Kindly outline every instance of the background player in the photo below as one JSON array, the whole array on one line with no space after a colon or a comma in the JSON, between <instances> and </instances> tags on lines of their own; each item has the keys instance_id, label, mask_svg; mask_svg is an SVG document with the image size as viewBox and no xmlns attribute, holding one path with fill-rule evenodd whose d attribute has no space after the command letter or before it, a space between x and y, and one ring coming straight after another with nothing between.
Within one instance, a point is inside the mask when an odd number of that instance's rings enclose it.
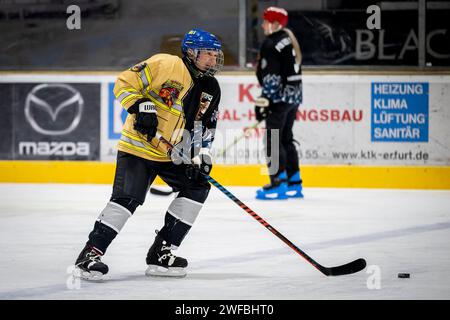
<instances>
[{"instance_id":1,"label":"background player","mask_svg":"<svg viewBox=\"0 0 450 320\"><path fill-rule=\"evenodd\" d=\"M298 156L294 141L292 128L296 117L297 110L302 100L301 53L297 39L289 29L285 28L288 21L287 11L278 7L270 7L264 10L262 28L266 37L260 50L256 74L262 89L261 96L256 100L255 111L257 120L265 120L267 132L266 149L268 159L275 157L278 151L279 161L279 170L274 174L270 175L270 183L257 191L256 199L286 199L290 197L303 197ZM270 150L273 132L270 130L279 130L279 150ZM268 165L271 166L270 159Z\"/></svg>"}]
</instances>

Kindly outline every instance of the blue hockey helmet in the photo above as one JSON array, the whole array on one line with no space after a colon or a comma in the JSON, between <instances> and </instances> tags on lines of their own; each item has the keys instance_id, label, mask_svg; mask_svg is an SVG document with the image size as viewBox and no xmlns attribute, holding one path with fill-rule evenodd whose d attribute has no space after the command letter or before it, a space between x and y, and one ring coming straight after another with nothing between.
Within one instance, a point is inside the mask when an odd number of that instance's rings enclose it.
<instances>
[{"instance_id":1,"label":"blue hockey helmet","mask_svg":"<svg viewBox=\"0 0 450 320\"><path fill-rule=\"evenodd\" d=\"M224 61L222 49L222 45L215 35L201 29L195 28L186 33L182 41L181 49L182 51L183 57L187 58L188 65L195 76L214 76L223 66ZM215 57L215 63L205 66L199 65L199 56L202 51L211 51L216 52Z\"/></svg>"}]
</instances>

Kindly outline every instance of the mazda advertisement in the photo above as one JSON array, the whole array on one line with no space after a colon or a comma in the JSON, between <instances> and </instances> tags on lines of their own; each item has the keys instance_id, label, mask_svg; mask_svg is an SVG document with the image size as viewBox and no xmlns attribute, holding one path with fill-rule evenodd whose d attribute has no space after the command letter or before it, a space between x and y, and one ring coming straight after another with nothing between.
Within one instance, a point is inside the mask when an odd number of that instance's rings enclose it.
<instances>
[{"instance_id":1,"label":"mazda advertisement","mask_svg":"<svg viewBox=\"0 0 450 320\"><path fill-rule=\"evenodd\" d=\"M2 143L0 151L3 159L30 160L98 160L100 155L100 84L68 83L16 83L14 84L0 84L0 91L7 98L1 101L2 107L10 121L4 119L1 121L6 143Z\"/></svg>"}]
</instances>

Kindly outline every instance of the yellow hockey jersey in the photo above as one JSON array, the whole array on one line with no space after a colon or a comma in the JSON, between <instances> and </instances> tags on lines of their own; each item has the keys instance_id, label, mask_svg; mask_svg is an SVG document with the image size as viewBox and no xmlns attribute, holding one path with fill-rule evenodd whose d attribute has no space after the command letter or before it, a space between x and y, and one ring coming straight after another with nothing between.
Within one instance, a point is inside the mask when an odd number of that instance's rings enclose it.
<instances>
[{"instance_id":1,"label":"yellow hockey jersey","mask_svg":"<svg viewBox=\"0 0 450 320\"><path fill-rule=\"evenodd\" d=\"M182 59L176 56L167 54L157 54L121 73L116 82L114 88L115 97L126 110L141 99L149 99L156 105L158 122L157 130L162 136L173 144L177 144L183 137L183 129L192 130L194 121L202 121L204 135L209 137L209 147L212 140L211 130L216 127L218 105L220 100L220 89L216 79L211 77L200 79L193 78ZM132 154L152 161L170 161L166 146L154 137L149 144L146 136L134 130L135 114L128 114L122 132L118 145L118 150ZM205 111L205 97L209 98Z\"/></svg>"}]
</instances>

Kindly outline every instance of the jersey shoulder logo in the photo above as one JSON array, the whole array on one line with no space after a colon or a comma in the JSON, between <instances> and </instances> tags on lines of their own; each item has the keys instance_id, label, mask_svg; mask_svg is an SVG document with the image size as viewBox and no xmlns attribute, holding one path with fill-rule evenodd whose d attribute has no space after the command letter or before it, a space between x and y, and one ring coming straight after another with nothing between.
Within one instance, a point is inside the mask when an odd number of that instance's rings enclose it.
<instances>
[{"instance_id":1,"label":"jersey shoulder logo","mask_svg":"<svg viewBox=\"0 0 450 320\"><path fill-rule=\"evenodd\" d=\"M291 39L288 37L282 39L275 45L275 49L279 52L281 52L284 48L292 43Z\"/></svg>"},{"instance_id":2,"label":"jersey shoulder logo","mask_svg":"<svg viewBox=\"0 0 450 320\"><path fill-rule=\"evenodd\" d=\"M136 64L130 68L130 70L136 72L140 72L145 69L145 68L147 65L146 61L141 63Z\"/></svg>"},{"instance_id":3,"label":"jersey shoulder logo","mask_svg":"<svg viewBox=\"0 0 450 320\"><path fill-rule=\"evenodd\" d=\"M130 68L131 71L138 72L142 71L147 65L147 63L143 62L144 63L137 64Z\"/></svg>"}]
</instances>

